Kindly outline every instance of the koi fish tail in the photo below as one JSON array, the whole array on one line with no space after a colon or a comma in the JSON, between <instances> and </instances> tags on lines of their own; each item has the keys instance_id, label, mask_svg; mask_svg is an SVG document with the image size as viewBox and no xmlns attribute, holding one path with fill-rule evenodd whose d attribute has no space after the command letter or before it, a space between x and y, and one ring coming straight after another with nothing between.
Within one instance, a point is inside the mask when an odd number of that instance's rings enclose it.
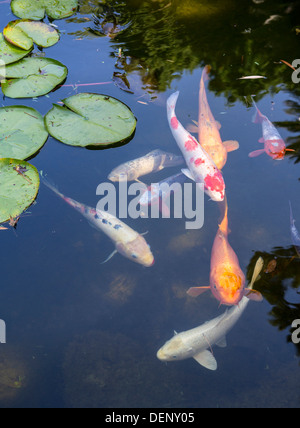
<instances>
[{"instance_id":1,"label":"koi fish tail","mask_svg":"<svg viewBox=\"0 0 300 428\"><path fill-rule=\"evenodd\" d=\"M64 198L64 195L61 193L60 193L58 189L53 182L52 182L47 178L45 176L43 172L44 171L40 171L41 181L42 179L43 184L55 193L62 198Z\"/></svg>"},{"instance_id":2,"label":"koi fish tail","mask_svg":"<svg viewBox=\"0 0 300 428\"><path fill-rule=\"evenodd\" d=\"M209 74L211 70L211 66L210 65L206 65L202 72L202 81L205 82L208 80L209 80Z\"/></svg>"},{"instance_id":3,"label":"koi fish tail","mask_svg":"<svg viewBox=\"0 0 300 428\"><path fill-rule=\"evenodd\" d=\"M67 203L75 209L83 214L84 209L84 206L78 202L66 196L60 192L53 182L51 182L47 177L46 179L44 175L42 170L41 172L40 170L40 174L43 184L51 190L57 195L61 198Z\"/></svg>"},{"instance_id":4,"label":"koi fish tail","mask_svg":"<svg viewBox=\"0 0 300 428\"><path fill-rule=\"evenodd\" d=\"M228 208L227 197L225 193L224 200L219 203L219 205L221 209L223 217L223 218L219 226L220 231L226 236L227 236L229 231L228 228Z\"/></svg>"},{"instance_id":5,"label":"koi fish tail","mask_svg":"<svg viewBox=\"0 0 300 428\"><path fill-rule=\"evenodd\" d=\"M258 108L254 100L253 96L251 96L252 102L256 110L256 111L253 116L252 121L254 123L261 123L263 121L263 117L264 117Z\"/></svg>"}]
</instances>

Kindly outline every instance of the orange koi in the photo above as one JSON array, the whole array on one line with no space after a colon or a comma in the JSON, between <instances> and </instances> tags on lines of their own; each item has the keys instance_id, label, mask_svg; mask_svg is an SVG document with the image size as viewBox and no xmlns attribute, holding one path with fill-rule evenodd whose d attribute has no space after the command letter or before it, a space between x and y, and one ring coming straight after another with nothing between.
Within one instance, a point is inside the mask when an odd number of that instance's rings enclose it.
<instances>
[{"instance_id":1,"label":"orange koi","mask_svg":"<svg viewBox=\"0 0 300 428\"><path fill-rule=\"evenodd\" d=\"M205 82L209 79L208 75L210 71L210 66L206 66L203 70L200 82L199 97L199 105L198 128L190 127L189 130L198 132L198 141L204 149L210 156L218 168L218 169L222 169L227 160L227 153L239 149L239 143L234 140L222 141L219 130L221 126L220 123L215 120L208 103L205 88Z\"/></svg>"},{"instance_id":2,"label":"orange koi","mask_svg":"<svg viewBox=\"0 0 300 428\"><path fill-rule=\"evenodd\" d=\"M249 288L245 288L245 277L239 265L238 257L228 242L228 207L226 197L225 198L225 211L223 219L218 229L213 245L211 256L210 286L206 287L192 287L187 291L188 295L195 297L210 289L220 304L231 305L237 305L241 300L245 296L252 300L259 301L263 300L260 292Z\"/></svg>"}]
</instances>

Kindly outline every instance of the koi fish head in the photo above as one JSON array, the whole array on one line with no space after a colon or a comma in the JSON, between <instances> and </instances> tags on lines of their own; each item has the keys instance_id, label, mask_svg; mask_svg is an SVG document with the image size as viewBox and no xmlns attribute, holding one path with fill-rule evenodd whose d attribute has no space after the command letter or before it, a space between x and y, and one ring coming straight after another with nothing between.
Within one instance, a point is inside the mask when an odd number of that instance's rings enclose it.
<instances>
[{"instance_id":1,"label":"koi fish head","mask_svg":"<svg viewBox=\"0 0 300 428\"><path fill-rule=\"evenodd\" d=\"M225 183L222 175L220 171L216 169L217 170L213 173L215 174L208 174L204 179L204 187L205 193L206 193L210 196L212 200L217 201L223 201L225 196Z\"/></svg>"},{"instance_id":2,"label":"koi fish head","mask_svg":"<svg viewBox=\"0 0 300 428\"><path fill-rule=\"evenodd\" d=\"M265 141L265 150L268 155L273 159L277 160L281 160L284 158L286 151L290 151L290 149L286 149L285 143L282 139L278 140L271 140Z\"/></svg>"},{"instance_id":3,"label":"koi fish head","mask_svg":"<svg viewBox=\"0 0 300 428\"><path fill-rule=\"evenodd\" d=\"M139 235L133 240L127 243L119 242L116 244L116 248L119 253L125 257L131 260L144 266L149 267L154 264L154 257L149 246L143 236Z\"/></svg>"},{"instance_id":4,"label":"koi fish head","mask_svg":"<svg viewBox=\"0 0 300 428\"><path fill-rule=\"evenodd\" d=\"M180 335L175 335L172 339L168 340L159 350L157 353L157 358L162 361L172 361L181 360L187 358L192 357L193 353L193 349L189 346L186 346L180 337Z\"/></svg>"},{"instance_id":5,"label":"koi fish head","mask_svg":"<svg viewBox=\"0 0 300 428\"><path fill-rule=\"evenodd\" d=\"M216 280L212 282L211 288L213 293L218 300L220 300L221 304L229 305L237 305L242 298L244 293L245 278L242 272L236 274L229 270L225 270Z\"/></svg>"}]
</instances>

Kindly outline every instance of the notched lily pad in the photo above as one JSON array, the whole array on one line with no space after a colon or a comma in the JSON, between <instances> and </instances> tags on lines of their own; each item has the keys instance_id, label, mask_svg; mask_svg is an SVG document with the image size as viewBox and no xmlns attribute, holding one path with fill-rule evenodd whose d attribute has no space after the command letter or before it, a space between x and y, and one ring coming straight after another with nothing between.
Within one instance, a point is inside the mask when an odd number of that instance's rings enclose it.
<instances>
[{"instance_id":1,"label":"notched lily pad","mask_svg":"<svg viewBox=\"0 0 300 428\"><path fill-rule=\"evenodd\" d=\"M10 159L0 159L0 224L11 220L17 217L33 203L36 198L39 189L40 181L38 172L36 168L30 164L22 160Z\"/></svg>"},{"instance_id":2,"label":"notched lily pad","mask_svg":"<svg viewBox=\"0 0 300 428\"><path fill-rule=\"evenodd\" d=\"M12 0L11 3L12 12L18 17L23 19L27 19L40 20L44 18L47 13L49 18L56 19L62 19L73 15L76 11L78 7L78 0Z\"/></svg>"},{"instance_id":3,"label":"notched lily pad","mask_svg":"<svg viewBox=\"0 0 300 428\"><path fill-rule=\"evenodd\" d=\"M61 63L53 59L47 58L29 57L31 58L25 58L13 64L11 64L5 67L0 67L0 76L2 71L6 73L7 82L2 83L2 91L5 96L12 98L26 98L42 96L48 93L64 81L68 73L68 69Z\"/></svg>"},{"instance_id":4,"label":"notched lily pad","mask_svg":"<svg viewBox=\"0 0 300 428\"><path fill-rule=\"evenodd\" d=\"M108 146L114 144L126 142L134 133L136 126L136 118L130 109L123 103L115 98L100 94L82 93L63 100L65 106L54 105L45 117L45 123L49 134L58 140L68 145L84 147L90 147Z\"/></svg>"},{"instance_id":5,"label":"notched lily pad","mask_svg":"<svg viewBox=\"0 0 300 428\"><path fill-rule=\"evenodd\" d=\"M38 112L35 109L23 106L11 106L0 108L0 158L6 158L27 159L39 151L46 141L48 137L48 133L45 128L43 116Z\"/></svg>"},{"instance_id":6,"label":"notched lily pad","mask_svg":"<svg viewBox=\"0 0 300 428\"><path fill-rule=\"evenodd\" d=\"M0 66L1 66L13 63L18 61L23 58L31 52L31 49L27 50L21 49L15 46L8 42L7 42L2 33L0 33ZM2 76L6 76L5 75L5 70L1 70L4 71L4 75L3 73Z\"/></svg>"},{"instance_id":7,"label":"notched lily pad","mask_svg":"<svg viewBox=\"0 0 300 428\"><path fill-rule=\"evenodd\" d=\"M53 27L45 23L29 20L17 20L11 22L4 28L3 33L6 40L10 43L22 49L29 50L32 48L34 43L41 47L49 47L57 43L60 37L58 31Z\"/></svg>"}]
</instances>

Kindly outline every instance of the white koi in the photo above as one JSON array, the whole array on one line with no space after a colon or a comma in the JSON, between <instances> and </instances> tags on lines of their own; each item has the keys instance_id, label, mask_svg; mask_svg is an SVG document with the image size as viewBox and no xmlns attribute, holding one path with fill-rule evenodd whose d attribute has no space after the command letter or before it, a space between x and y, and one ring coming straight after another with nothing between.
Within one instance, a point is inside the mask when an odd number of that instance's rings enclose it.
<instances>
[{"instance_id":1,"label":"white koi","mask_svg":"<svg viewBox=\"0 0 300 428\"><path fill-rule=\"evenodd\" d=\"M193 329L179 333L175 333L175 336L164 344L157 353L157 358L163 361L175 361L189 358L193 358L202 366L210 370L217 370L217 362L211 351L211 347L216 344L221 347L226 347L226 334L232 329L239 319L248 305L249 301L248 297L243 297L239 304L226 311L221 315ZM254 283L258 278L263 266L263 259L260 257L257 261L254 270L251 282L248 286L251 290Z\"/></svg>"},{"instance_id":2,"label":"white koi","mask_svg":"<svg viewBox=\"0 0 300 428\"><path fill-rule=\"evenodd\" d=\"M150 173L159 171L167 167L177 166L184 163L182 156L178 156L174 154L165 152L159 149L150 152L144 156L138 158L124 163L112 170L108 177L108 179L114 182L131 181L139 181L138 178L142 176L146 175Z\"/></svg>"}]
</instances>

